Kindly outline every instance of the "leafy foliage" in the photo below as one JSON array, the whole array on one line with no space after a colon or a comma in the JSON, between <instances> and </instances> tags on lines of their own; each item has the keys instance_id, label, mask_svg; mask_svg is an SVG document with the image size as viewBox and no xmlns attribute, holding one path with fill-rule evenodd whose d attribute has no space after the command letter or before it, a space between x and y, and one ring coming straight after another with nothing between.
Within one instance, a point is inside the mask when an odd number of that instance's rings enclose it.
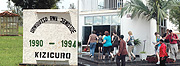
<instances>
[{"instance_id":1,"label":"leafy foliage","mask_svg":"<svg viewBox=\"0 0 180 66\"><path fill-rule=\"evenodd\" d=\"M167 9L172 9L172 6L173 8L176 4L176 0L167 0L169 1L163 0L149 0L146 4L142 2L144 1L141 0L130 0L129 2L125 3L124 7L122 8L119 14L121 17L128 13L132 13L131 18L132 19L136 16L144 15L147 19L148 21L152 19L155 19L157 22L158 24L160 20L161 19L167 18Z\"/></svg>"},{"instance_id":2,"label":"leafy foliage","mask_svg":"<svg viewBox=\"0 0 180 66\"><path fill-rule=\"evenodd\" d=\"M20 6L24 9L47 9L56 8L57 10L58 6L55 4L61 0L13 0L11 1L15 3L15 6Z\"/></svg>"},{"instance_id":3,"label":"leafy foliage","mask_svg":"<svg viewBox=\"0 0 180 66\"><path fill-rule=\"evenodd\" d=\"M180 31L180 6L175 6L177 7L173 7L170 11L169 13L170 15L170 19L172 23L178 26L178 30ZM178 5L180 5L180 2L178 2Z\"/></svg>"},{"instance_id":4,"label":"leafy foliage","mask_svg":"<svg viewBox=\"0 0 180 66\"><path fill-rule=\"evenodd\" d=\"M135 45L140 45L141 43L139 39L135 39L134 42Z\"/></svg>"}]
</instances>

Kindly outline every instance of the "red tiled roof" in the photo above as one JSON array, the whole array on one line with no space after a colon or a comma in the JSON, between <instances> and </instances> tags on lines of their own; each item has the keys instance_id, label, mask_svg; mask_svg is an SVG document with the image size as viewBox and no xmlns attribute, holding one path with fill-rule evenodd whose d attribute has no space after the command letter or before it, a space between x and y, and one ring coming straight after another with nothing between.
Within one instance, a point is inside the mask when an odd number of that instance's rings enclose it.
<instances>
[{"instance_id":1,"label":"red tiled roof","mask_svg":"<svg viewBox=\"0 0 180 66\"><path fill-rule=\"evenodd\" d=\"M11 13L7 11L2 12L4 13L0 13L0 17L8 17L19 16L18 14Z\"/></svg>"}]
</instances>

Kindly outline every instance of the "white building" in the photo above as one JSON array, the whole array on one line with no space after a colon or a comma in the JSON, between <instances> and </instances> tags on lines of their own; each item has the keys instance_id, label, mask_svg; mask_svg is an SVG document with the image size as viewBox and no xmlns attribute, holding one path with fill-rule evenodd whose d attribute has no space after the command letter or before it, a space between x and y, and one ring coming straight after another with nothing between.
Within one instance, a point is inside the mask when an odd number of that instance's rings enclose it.
<instances>
[{"instance_id":1,"label":"white building","mask_svg":"<svg viewBox=\"0 0 180 66\"><path fill-rule=\"evenodd\" d=\"M146 40L145 43L145 53L146 51L147 55L151 55L155 53L154 45L151 43L156 41L156 38L154 34L157 30L156 21L154 20L147 21L145 17L141 17L139 18L135 17L134 19L131 19L129 14L124 16L121 18L118 17L118 14L121 9L122 6L125 1L126 0L79 0L79 7L80 11L79 15L79 41L82 42L82 49L85 48L88 40L89 34L90 36L91 31L95 30L98 34L100 31L103 35L104 31L109 31L112 36L112 32L115 31L119 34L117 35L123 35L125 36L124 40L126 40L128 36L128 31L132 31L134 36L135 36L135 39L139 38L141 41L141 45L139 46L135 46L134 52L137 56L138 55L143 51L144 44L144 40ZM159 32L163 34L169 25L169 20L163 20L160 24ZM172 27L168 27L169 29Z\"/></svg>"}]
</instances>

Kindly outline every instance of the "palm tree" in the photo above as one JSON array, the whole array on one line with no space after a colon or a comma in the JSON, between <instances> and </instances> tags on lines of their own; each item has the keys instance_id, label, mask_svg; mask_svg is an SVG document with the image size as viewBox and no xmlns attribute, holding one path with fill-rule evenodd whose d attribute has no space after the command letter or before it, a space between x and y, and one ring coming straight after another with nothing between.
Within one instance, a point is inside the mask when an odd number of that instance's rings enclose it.
<instances>
[{"instance_id":1,"label":"palm tree","mask_svg":"<svg viewBox=\"0 0 180 66\"><path fill-rule=\"evenodd\" d=\"M144 1L138 0L131 0L127 2L121 10L119 14L122 19L122 15L123 16L128 13L132 13L131 18L132 19L136 16L140 17L138 16L142 15L146 17L148 21L152 19L155 19L157 21L157 25L159 24L160 20L162 20L166 18L167 18L168 15L166 14L168 13L167 10L172 8L173 7L177 4L176 0L167 0L169 1L165 0L151 0L147 1L146 5L145 3L142 2Z\"/></svg>"},{"instance_id":2,"label":"palm tree","mask_svg":"<svg viewBox=\"0 0 180 66\"><path fill-rule=\"evenodd\" d=\"M169 15L171 22L172 20L172 23L178 26L178 30L180 31L180 6L175 6L177 7L175 7L169 11L170 13L169 12L170 16ZM180 5L180 1L177 3Z\"/></svg>"}]
</instances>

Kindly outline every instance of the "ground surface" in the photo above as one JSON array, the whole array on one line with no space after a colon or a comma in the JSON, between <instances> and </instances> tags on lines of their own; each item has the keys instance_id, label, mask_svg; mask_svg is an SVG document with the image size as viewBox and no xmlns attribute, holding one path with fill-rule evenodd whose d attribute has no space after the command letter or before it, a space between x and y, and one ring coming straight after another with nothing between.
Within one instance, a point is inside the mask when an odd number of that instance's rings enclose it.
<instances>
[{"instance_id":1,"label":"ground surface","mask_svg":"<svg viewBox=\"0 0 180 66\"><path fill-rule=\"evenodd\" d=\"M103 54L95 53L95 57L94 58L90 58L89 56L90 55L86 53L84 54L79 54L78 57L78 61L79 65L77 66L116 66L116 65L115 61L110 61L110 59L103 60L100 58L102 55ZM131 62L128 62L127 59L128 61L128 57L126 57L126 62L126 66L158 66L154 63L149 63L146 61L141 61L139 57L135 58L137 59ZM167 66L180 66L180 53L178 53L178 55L177 60L178 58L177 62L173 63L166 63Z\"/></svg>"},{"instance_id":2,"label":"ground surface","mask_svg":"<svg viewBox=\"0 0 180 66\"><path fill-rule=\"evenodd\" d=\"M16 66L20 63L22 63L23 48L23 36L0 36L0 66ZM19 33L17 34L22 35L23 33L23 28L21 27L19 27Z\"/></svg>"}]
</instances>

